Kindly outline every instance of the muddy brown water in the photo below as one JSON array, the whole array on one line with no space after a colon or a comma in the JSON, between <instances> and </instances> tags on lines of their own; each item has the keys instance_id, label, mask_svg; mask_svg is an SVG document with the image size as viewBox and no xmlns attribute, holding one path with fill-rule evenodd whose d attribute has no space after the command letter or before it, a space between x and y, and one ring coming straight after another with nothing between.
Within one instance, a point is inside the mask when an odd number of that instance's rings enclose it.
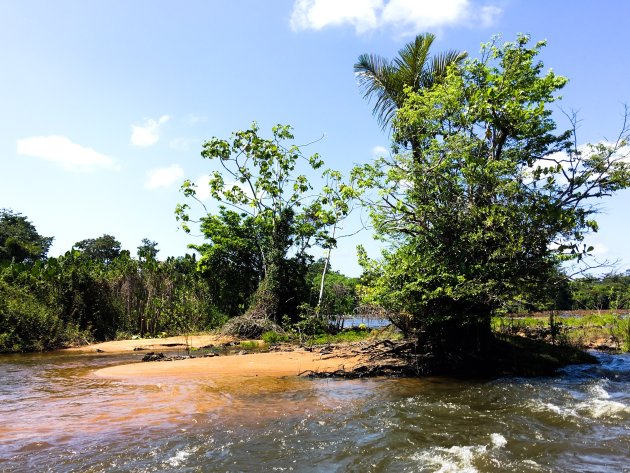
<instances>
[{"instance_id":1,"label":"muddy brown water","mask_svg":"<svg viewBox=\"0 0 630 473\"><path fill-rule=\"evenodd\" d=\"M171 471L196 472L279 471L332 472L630 472L630 356L598 354L600 365L579 365L564 369L559 376L533 379L514 378L466 382L442 378L416 379L319 380L291 378L155 379L141 381L100 379L92 374L98 368L138 360L143 354L48 354L0 356L0 472L154 472Z\"/></svg>"}]
</instances>

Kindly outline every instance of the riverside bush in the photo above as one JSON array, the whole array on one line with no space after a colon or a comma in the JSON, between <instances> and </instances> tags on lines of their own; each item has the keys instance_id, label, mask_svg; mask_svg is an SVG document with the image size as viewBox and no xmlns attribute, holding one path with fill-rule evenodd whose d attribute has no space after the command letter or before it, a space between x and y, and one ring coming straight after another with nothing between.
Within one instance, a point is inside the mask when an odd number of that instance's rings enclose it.
<instances>
[{"instance_id":1,"label":"riverside bush","mask_svg":"<svg viewBox=\"0 0 630 473\"><path fill-rule=\"evenodd\" d=\"M271 345L277 344L288 340L288 337L285 335L283 335L273 331L268 331L264 333L263 333L261 338L266 344Z\"/></svg>"},{"instance_id":2,"label":"riverside bush","mask_svg":"<svg viewBox=\"0 0 630 473\"><path fill-rule=\"evenodd\" d=\"M59 348L81 340L85 335L74 324L64 324L59 317L57 307L50 307L25 290L0 281L0 352L38 351Z\"/></svg>"}]
</instances>

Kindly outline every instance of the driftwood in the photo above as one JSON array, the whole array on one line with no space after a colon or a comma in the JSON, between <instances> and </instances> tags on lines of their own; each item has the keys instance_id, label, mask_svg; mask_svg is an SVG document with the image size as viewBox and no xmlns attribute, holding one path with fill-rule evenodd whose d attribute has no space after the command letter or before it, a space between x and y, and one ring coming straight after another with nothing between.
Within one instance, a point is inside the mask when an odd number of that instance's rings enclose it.
<instances>
[{"instance_id":1,"label":"driftwood","mask_svg":"<svg viewBox=\"0 0 630 473\"><path fill-rule=\"evenodd\" d=\"M401 357L412 357L416 355L416 350L417 344L411 340L406 342L398 343L391 343L387 349L377 350L373 347L369 350L371 352L370 359L381 359L390 357L394 356Z\"/></svg>"},{"instance_id":2,"label":"driftwood","mask_svg":"<svg viewBox=\"0 0 630 473\"><path fill-rule=\"evenodd\" d=\"M330 371L321 371L305 370L298 375L312 378L359 378L379 376L416 376L428 373L430 365L433 361L433 356L429 353L418 352L418 345L416 340L395 340L384 339L367 343L363 342L338 347L326 346L321 348L322 359L352 357L360 355L364 363L347 370L344 366L336 370Z\"/></svg>"},{"instance_id":3,"label":"driftwood","mask_svg":"<svg viewBox=\"0 0 630 473\"><path fill-rule=\"evenodd\" d=\"M322 371L306 370L297 375L312 378L340 378L351 379L381 376L417 376L418 372L414 368L404 364L393 363L391 364L373 364L361 365L351 370L347 370L343 368L333 371Z\"/></svg>"},{"instance_id":4,"label":"driftwood","mask_svg":"<svg viewBox=\"0 0 630 473\"><path fill-rule=\"evenodd\" d=\"M285 333L281 327L268 318L263 315L257 315L253 313L249 313L242 316L235 317L229 320L223 327L221 331L222 334L247 339L259 339L263 333L271 331L281 334Z\"/></svg>"}]
</instances>

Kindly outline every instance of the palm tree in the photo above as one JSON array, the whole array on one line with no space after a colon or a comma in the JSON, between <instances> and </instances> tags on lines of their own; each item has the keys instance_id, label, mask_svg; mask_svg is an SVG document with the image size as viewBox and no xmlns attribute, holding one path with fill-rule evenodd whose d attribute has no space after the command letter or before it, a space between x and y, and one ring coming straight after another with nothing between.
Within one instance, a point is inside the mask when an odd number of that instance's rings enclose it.
<instances>
[{"instance_id":1,"label":"palm tree","mask_svg":"<svg viewBox=\"0 0 630 473\"><path fill-rule=\"evenodd\" d=\"M389 126L398 108L402 107L405 97L404 88L409 85L413 91L417 92L424 88L428 88L445 76L448 66L461 63L468 53L452 50L430 57L429 50L435 38L432 33L417 35L415 39L402 48L395 59L391 61L373 54L362 54L354 66L354 70L366 99L376 98L373 113L384 130Z\"/></svg>"}]
</instances>

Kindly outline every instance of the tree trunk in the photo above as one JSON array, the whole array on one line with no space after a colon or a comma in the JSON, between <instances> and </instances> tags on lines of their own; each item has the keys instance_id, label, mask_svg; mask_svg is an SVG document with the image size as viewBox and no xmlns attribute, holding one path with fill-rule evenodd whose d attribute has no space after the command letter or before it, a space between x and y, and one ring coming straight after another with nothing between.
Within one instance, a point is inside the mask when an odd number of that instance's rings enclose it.
<instances>
[{"instance_id":1,"label":"tree trunk","mask_svg":"<svg viewBox=\"0 0 630 473\"><path fill-rule=\"evenodd\" d=\"M328 248L327 254L322 272L322 276L320 286L317 308L320 309L322 302L324 290L325 279L329 265L331 254L331 248ZM337 226L336 222L333 227L332 238L334 239L336 232Z\"/></svg>"},{"instance_id":2,"label":"tree trunk","mask_svg":"<svg viewBox=\"0 0 630 473\"><path fill-rule=\"evenodd\" d=\"M473 320L465 321L456 319L432 324L418 337L427 341L435 351L446 353L479 353L487 351L491 345L493 338L490 321L490 316L477 317Z\"/></svg>"}]
</instances>

